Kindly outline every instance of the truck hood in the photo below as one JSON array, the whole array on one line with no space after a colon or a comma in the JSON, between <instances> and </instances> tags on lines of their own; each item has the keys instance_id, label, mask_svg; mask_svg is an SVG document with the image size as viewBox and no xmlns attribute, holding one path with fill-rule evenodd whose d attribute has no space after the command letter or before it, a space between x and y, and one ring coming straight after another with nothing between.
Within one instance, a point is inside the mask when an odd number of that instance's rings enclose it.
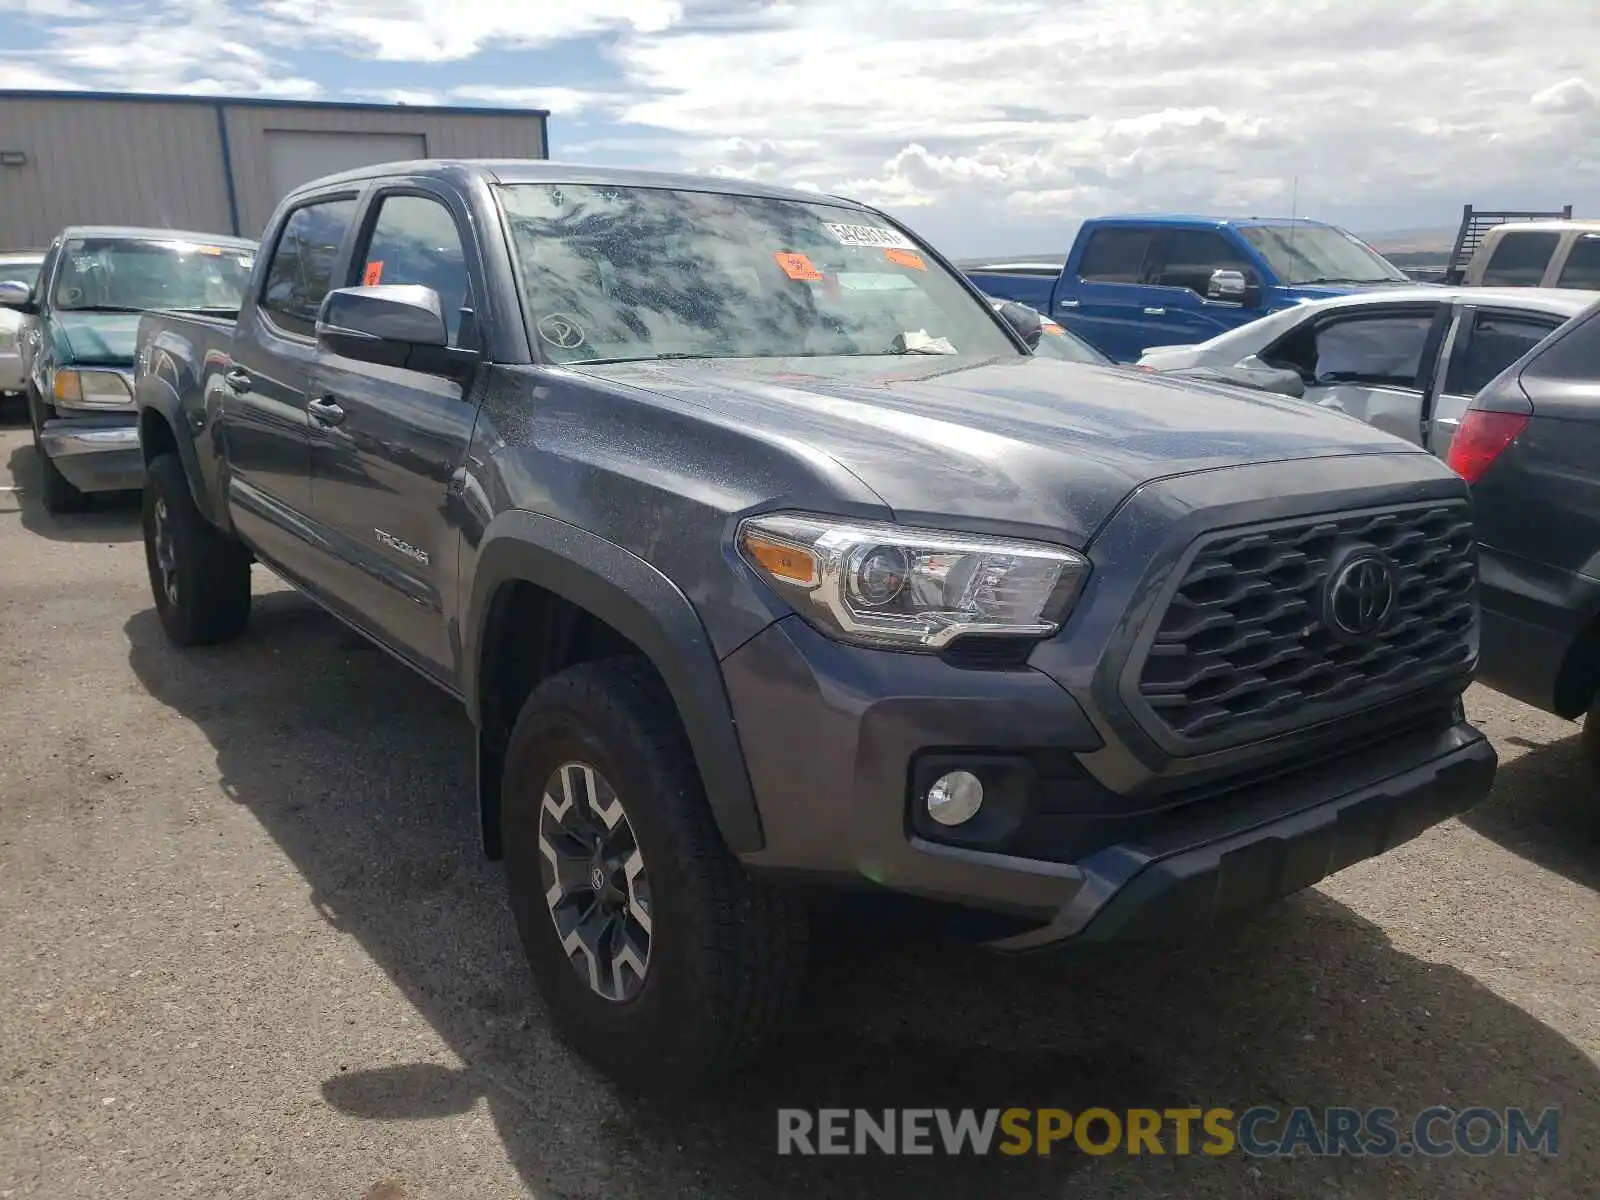
<instances>
[{"instance_id":1,"label":"truck hood","mask_svg":"<svg viewBox=\"0 0 1600 1200\"><path fill-rule=\"evenodd\" d=\"M134 362L140 313L64 312L58 310L51 314L50 319L56 331L58 353L64 363L120 365L130 365Z\"/></svg>"},{"instance_id":2,"label":"truck hood","mask_svg":"<svg viewBox=\"0 0 1600 1200\"><path fill-rule=\"evenodd\" d=\"M874 490L904 523L960 523L1082 545L1128 494L1154 479L1250 463L1356 454L1418 452L1409 444L1348 417L1271 394L1101 366L1045 358L901 357L692 360L571 367L576 372L712 410L734 425L804 444L828 455Z\"/></svg>"}]
</instances>

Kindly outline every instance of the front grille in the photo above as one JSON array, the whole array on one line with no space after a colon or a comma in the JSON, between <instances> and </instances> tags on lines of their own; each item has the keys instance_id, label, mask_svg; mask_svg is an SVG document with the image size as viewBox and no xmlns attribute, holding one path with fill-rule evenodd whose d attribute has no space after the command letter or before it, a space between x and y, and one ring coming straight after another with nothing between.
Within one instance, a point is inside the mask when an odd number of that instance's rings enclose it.
<instances>
[{"instance_id":1,"label":"front grille","mask_svg":"<svg viewBox=\"0 0 1600 1200\"><path fill-rule=\"evenodd\" d=\"M1233 744L1328 720L1464 674L1475 655L1475 562L1472 525L1466 503L1450 503L1321 517L1231 530L1208 536L1192 550L1139 673L1138 694L1152 719L1192 750ZM1367 638L1338 637L1322 612L1331 567L1356 546L1375 547L1393 567L1395 599L1387 621Z\"/></svg>"}]
</instances>

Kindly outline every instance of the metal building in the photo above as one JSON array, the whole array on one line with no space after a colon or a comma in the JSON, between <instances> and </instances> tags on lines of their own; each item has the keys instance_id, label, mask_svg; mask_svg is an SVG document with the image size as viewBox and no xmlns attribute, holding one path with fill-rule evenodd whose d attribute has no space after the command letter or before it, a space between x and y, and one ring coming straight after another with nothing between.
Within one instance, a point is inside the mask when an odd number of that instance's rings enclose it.
<instances>
[{"instance_id":1,"label":"metal building","mask_svg":"<svg viewBox=\"0 0 1600 1200\"><path fill-rule=\"evenodd\" d=\"M117 224L165 227L258 237L279 198L294 186L335 171L381 162L428 157L546 158L548 154L546 110L353 104L118 93L0 90L0 248L40 248L68 224Z\"/></svg>"}]
</instances>

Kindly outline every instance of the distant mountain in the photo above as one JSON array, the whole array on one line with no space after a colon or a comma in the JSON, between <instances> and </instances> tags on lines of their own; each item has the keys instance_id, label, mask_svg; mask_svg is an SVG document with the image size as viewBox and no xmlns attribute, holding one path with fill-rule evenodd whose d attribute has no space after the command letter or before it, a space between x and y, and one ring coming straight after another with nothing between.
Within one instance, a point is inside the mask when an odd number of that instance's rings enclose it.
<instances>
[{"instance_id":1,"label":"distant mountain","mask_svg":"<svg viewBox=\"0 0 1600 1200\"><path fill-rule=\"evenodd\" d=\"M1360 237L1379 252L1384 254L1437 252L1447 255L1454 245L1457 229L1454 225L1428 228L1361 233Z\"/></svg>"}]
</instances>

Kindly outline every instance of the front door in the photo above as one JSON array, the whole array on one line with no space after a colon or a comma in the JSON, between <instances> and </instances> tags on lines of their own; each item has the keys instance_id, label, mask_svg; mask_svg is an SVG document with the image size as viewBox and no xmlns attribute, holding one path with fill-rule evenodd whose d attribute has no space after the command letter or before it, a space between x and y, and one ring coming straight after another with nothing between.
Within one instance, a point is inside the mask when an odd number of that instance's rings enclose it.
<instances>
[{"instance_id":1,"label":"front door","mask_svg":"<svg viewBox=\"0 0 1600 1200\"><path fill-rule=\"evenodd\" d=\"M476 408L460 381L414 370L361 362L319 349L314 372L310 430L313 510L330 544L319 589L397 651L450 686L457 682L452 633L459 533L449 514L475 424ZM481 271L464 250L466 217L443 196L408 188L377 193L369 209L350 273L353 283L424 285L439 293L453 346L480 348L473 302L475 278L481 295Z\"/></svg>"},{"instance_id":2,"label":"front door","mask_svg":"<svg viewBox=\"0 0 1600 1200\"><path fill-rule=\"evenodd\" d=\"M230 508L237 527L275 566L302 583L315 557L315 534L311 519L311 470L306 404L315 357L314 327L319 306L341 264L358 203L354 195L343 195L313 201L294 210L282 225L255 304L245 304L221 386L223 426L228 443Z\"/></svg>"},{"instance_id":3,"label":"front door","mask_svg":"<svg viewBox=\"0 0 1600 1200\"><path fill-rule=\"evenodd\" d=\"M1422 444L1424 399L1448 318L1448 307L1438 302L1339 310L1313 326L1307 341L1300 330L1286 338L1305 359L1295 363L1307 380L1306 400L1341 411L1418 445ZM1281 349L1262 356L1273 363L1285 356Z\"/></svg>"},{"instance_id":4,"label":"front door","mask_svg":"<svg viewBox=\"0 0 1600 1200\"><path fill-rule=\"evenodd\" d=\"M1142 350L1152 347L1195 344L1207 340L1265 314L1259 303L1264 291L1255 268L1219 231L1199 229L1163 229L1156 234L1144 266ZM1237 271L1245 277L1255 308L1246 308L1241 302L1210 299L1207 294L1212 275L1217 270Z\"/></svg>"},{"instance_id":5,"label":"front door","mask_svg":"<svg viewBox=\"0 0 1600 1200\"><path fill-rule=\"evenodd\" d=\"M1487 309L1467 304L1460 309L1454 336L1450 340L1447 361L1429 414L1427 447L1441 458L1446 457L1464 412L1477 392L1561 325L1561 318L1534 312Z\"/></svg>"}]
</instances>

